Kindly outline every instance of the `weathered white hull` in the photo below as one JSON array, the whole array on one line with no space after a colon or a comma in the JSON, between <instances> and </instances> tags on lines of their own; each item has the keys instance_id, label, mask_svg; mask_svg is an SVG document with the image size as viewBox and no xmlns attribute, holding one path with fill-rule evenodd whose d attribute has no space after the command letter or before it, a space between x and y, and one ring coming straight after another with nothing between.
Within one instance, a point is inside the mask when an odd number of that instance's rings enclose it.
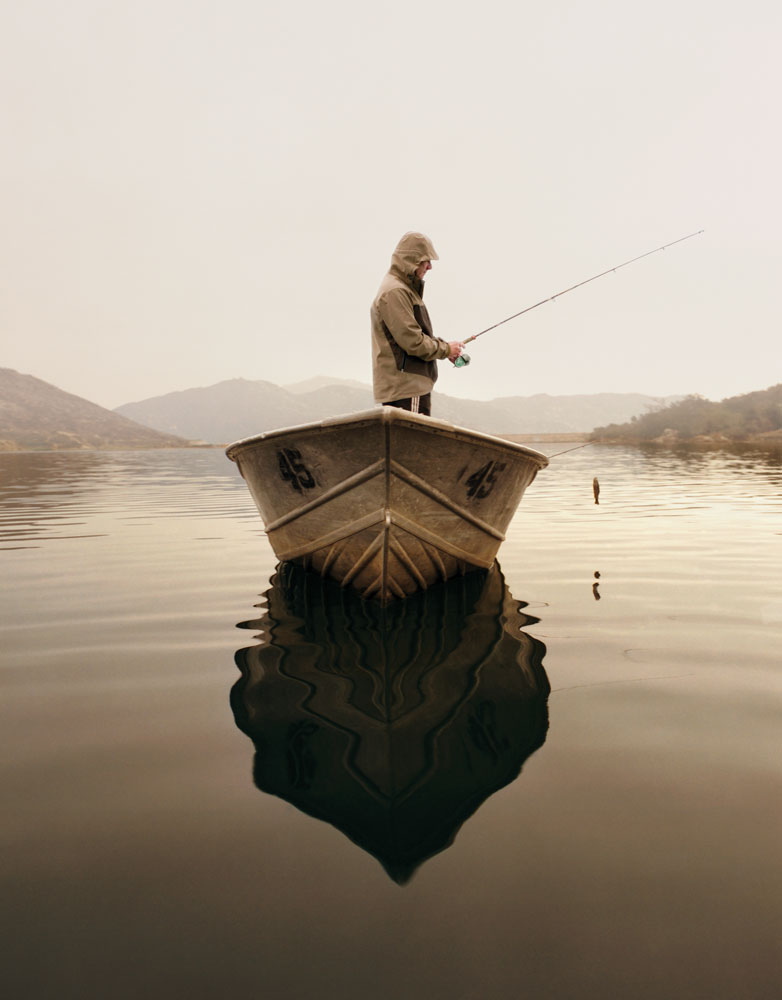
<instances>
[{"instance_id":1,"label":"weathered white hull","mask_svg":"<svg viewBox=\"0 0 782 1000\"><path fill-rule=\"evenodd\" d=\"M268 432L230 445L226 455L237 463L262 516L271 545L280 560L297 562L381 602L405 596L470 569L490 567L523 493L547 461L544 455L512 443L389 406L286 430Z\"/></svg>"}]
</instances>

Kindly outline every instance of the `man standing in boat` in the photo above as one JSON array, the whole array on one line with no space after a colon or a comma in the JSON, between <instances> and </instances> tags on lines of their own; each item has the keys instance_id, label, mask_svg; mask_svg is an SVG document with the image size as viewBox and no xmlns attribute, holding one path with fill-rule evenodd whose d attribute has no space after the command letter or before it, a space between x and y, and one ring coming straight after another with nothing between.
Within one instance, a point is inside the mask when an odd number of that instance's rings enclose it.
<instances>
[{"instance_id":1,"label":"man standing in boat","mask_svg":"<svg viewBox=\"0 0 782 1000\"><path fill-rule=\"evenodd\" d=\"M462 353L462 342L447 342L434 336L429 315L423 302L424 276L438 257L430 240L422 233L408 232L400 240L392 256L391 267L382 282L371 308L373 355L373 385L375 402L431 416L431 391L438 376L436 360L448 359L453 362Z\"/></svg>"}]
</instances>

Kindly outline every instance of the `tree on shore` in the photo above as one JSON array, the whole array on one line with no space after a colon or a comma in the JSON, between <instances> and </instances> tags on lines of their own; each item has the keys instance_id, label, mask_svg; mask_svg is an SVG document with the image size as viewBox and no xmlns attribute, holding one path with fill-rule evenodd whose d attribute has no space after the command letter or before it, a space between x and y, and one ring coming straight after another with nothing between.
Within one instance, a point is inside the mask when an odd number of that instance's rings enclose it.
<instances>
[{"instance_id":1,"label":"tree on shore","mask_svg":"<svg viewBox=\"0 0 782 1000\"><path fill-rule=\"evenodd\" d=\"M718 435L735 441L782 430L782 382L767 389L725 399L720 402L714 402L697 395L691 395L667 407L636 417L626 424L613 424L596 428L592 435L593 439L608 440L650 441L673 436L683 439Z\"/></svg>"}]
</instances>

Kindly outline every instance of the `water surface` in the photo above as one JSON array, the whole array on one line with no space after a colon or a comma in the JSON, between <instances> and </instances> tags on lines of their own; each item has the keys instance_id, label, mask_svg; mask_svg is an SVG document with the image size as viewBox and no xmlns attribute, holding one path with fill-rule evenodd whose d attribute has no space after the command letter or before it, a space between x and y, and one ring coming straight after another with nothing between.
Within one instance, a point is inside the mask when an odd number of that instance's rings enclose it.
<instances>
[{"instance_id":1,"label":"water surface","mask_svg":"<svg viewBox=\"0 0 782 1000\"><path fill-rule=\"evenodd\" d=\"M782 784L782 467L771 457L717 453L687 456L591 446L556 457L526 494L500 553L501 572L468 581L383 617L279 571L244 483L220 451L0 455L0 560L2 564L3 904L7 975L12 997L213 997L240 996L374 998L754 998L776 996L780 976Z\"/></svg>"}]
</instances>

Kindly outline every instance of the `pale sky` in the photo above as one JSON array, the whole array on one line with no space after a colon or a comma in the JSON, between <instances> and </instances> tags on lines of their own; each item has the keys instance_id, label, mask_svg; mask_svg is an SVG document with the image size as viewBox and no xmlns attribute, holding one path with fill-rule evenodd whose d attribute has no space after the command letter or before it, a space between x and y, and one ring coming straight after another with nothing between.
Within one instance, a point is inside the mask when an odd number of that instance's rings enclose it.
<instances>
[{"instance_id":1,"label":"pale sky","mask_svg":"<svg viewBox=\"0 0 782 1000\"><path fill-rule=\"evenodd\" d=\"M491 0L466 8L451 1L374 3L369 0L269 4L258 0L3 0L0 16L0 192L0 362L108 407L235 377L290 383L318 374L370 381L369 306L399 237L411 228L429 234L440 256L427 282L426 297L437 335L458 340L612 265L702 228L704 234L592 283L477 340L467 369L442 365L438 390L463 397L610 392L698 393L715 400L782 382L780 314L782 7L778 0L662 0L650 5L617 0Z\"/></svg>"}]
</instances>

